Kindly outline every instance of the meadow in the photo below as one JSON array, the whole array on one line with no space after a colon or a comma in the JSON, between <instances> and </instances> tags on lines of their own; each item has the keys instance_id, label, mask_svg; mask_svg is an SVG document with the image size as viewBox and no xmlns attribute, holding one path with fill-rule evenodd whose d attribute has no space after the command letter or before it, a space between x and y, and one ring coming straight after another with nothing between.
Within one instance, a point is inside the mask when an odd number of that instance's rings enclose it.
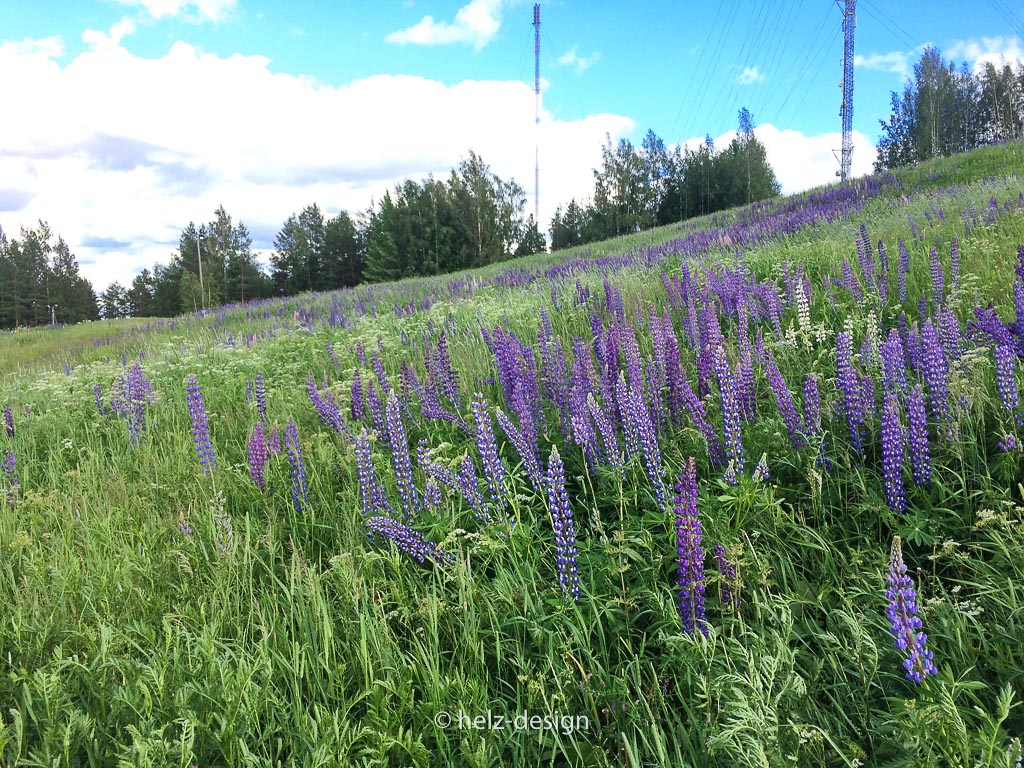
<instances>
[{"instance_id":1,"label":"meadow","mask_svg":"<svg viewBox=\"0 0 1024 768\"><path fill-rule=\"evenodd\" d=\"M1021 766L1024 731L1024 411L1019 400L1024 321L1024 146L1012 143L565 252L535 256L468 273L232 306L166 321L107 322L0 334L0 761L9 766L813 766Z\"/></svg>"}]
</instances>

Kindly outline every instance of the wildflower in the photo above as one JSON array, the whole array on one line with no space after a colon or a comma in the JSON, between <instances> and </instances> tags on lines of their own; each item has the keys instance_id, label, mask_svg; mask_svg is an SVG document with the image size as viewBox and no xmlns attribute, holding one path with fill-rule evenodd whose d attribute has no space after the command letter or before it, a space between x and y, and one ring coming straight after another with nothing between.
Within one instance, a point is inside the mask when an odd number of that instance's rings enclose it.
<instances>
[{"instance_id":1,"label":"wildflower","mask_svg":"<svg viewBox=\"0 0 1024 768\"><path fill-rule=\"evenodd\" d=\"M1017 411L1019 404L1019 392L1017 382L1015 377L1016 355L1009 346L1001 344L996 346L994 355L995 359L997 378L997 386L1004 409L1009 413L1014 416L1018 423L1022 422L1022 417Z\"/></svg>"},{"instance_id":2,"label":"wildflower","mask_svg":"<svg viewBox=\"0 0 1024 768\"><path fill-rule=\"evenodd\" d=\"M702 547L702 529L697 505L698 499L695 459L690 457L675 486L676 495L674 501L676 518L675 523L677 554L677 585L679 589L679 609L684 631L692 636L698 628L707 637L708 629L705 621L704 598L704 553Z\"/></svg>"},{"instance_id":3,"label":"wildflower","mask_svg":"<svg viewBox=\"0 0 1024 768\"><path fill-rule=\"evenodd\" d=\"M440 567L451 563L454 559L434 542L428 541L417 531L409 526L386 516L377 516L369 518L365 521L365 526L371 539L375 538L380 541L392 541L400 551L422 563L428 558Z\"/></svg>"},{"instance_id":4,"label":"wildflower","mask_svg":"<svg viewBox=\"0 0 1024 768\"><path fill-rule=\"evenodd\" d=\"M921 335L923 348L922 361L923 376L928 386L929 404L933 420L937 423L942 423L948 420L949 416L948 391L948 376L949 368L946 356L939 342L936 330L929 319L923 324Z\"/></svg>"},{"instance_id":5,"label":"wildflower","mask_svg":"<svg viewBox=\"0 0 1024 768\"><path fill-rule=\"evenodd\" d=\"M192 425L194 442L202 471L205 475L209 475L216 469L216 459L210 436L210 431L205 408L198 382L195 374L190 374L187 385L187 399Z\"/></svg>"},{"instance_id":6,"label":"wildflower","mask_svg":"<svg viewBox=\"0 0 1024 768\"><path fill-rule=\"evenodd\" d=\"M12 409L11 405L8 401L5 405L3 412L3 417L8 438L14 439L15 431Z\"/></svg>"},{"instance_id":7,"label":"wildflower","mask_svg":"<svg viewBox=\"0 0 1024 768\"><path fill-rule=\"evenodd\" d=\"M903 560L900 537L896 536L893 541L890 558L886 597L889 602L886 613L890 623L890 630L895 638L894 647L908 654L903 664L907 679L919 683L923 681L924 676L937 674L932 652L926 649L927 635L921 631L923 624L917 615L918 609L916 591Z\"/></svg>"},{"instance_id":8,"label":"wildflower","mask_svg":"<svg viewBox=\"0 0 1024 768\"><path fill-rule=\"evenodd\" d=\"M266 390L263 371L259 371L256 375L254 387L254 395L257 406L257 410L260 420L265 423L267 422L267 411Z\"/></svg>"},{"instance_id":9,"label":"wildflower","mask_svg":"<svg viewBox=\"0 0 1024 768\"><path fill-rule=\"evenodd\" d=\"M301 512L304 506L308 504L308 490L306 470L298 435L297 426L294 420L290 419L285 430L285 447L291 472L293 506L296 512Z\"/></svg>"},{"instance_id":10,"label":"wildflower","mask_svg":"<svg viewBox=\"0 0 1024 768\"><path fill-rule=\"evenodd\" d=\"M907 504L903 483L903 467L905 447L903 427L900 421L900 407L896 395L890 392L886 395L882 413L881 428L882 459L886 501L891 510L901 514L905 511Z\"/></svg>"},{"instance_id":11,"label":"wildflower","mask_svg":"<svg viewBox=\"0 0 1024 768\"><path fill-rule=\"evenodd\" d=\"M915 485L920 486L927 485L931 479L931 467L930 450L927 429L927 420L924 395L920 384L917 384L911 391L908 397L907 407L908 411L908 428L909 450L913 478Z\"/></svg>"},{"instance_id":12,"label":"wildflower","mask_svg":"<svg viewBox=\"0 0 1024 768\"><path fill-rule=\"evenodd\" d=\"M804 440L800 433L801 429L800 420L795 407L792 395L775 361L773 353L768 349L766 365L767 375L781 416L786 427L793 448L798 449L804 446Z\"/></svg>"},{"instance_id":13,"label":"wildflower","mask_svg":"<svg viewBox=\"0 0 1024 768\"><path fill-rule=\"evenodd\" d=\"M504 486L505 468L498 454L498 449L490 417L486 410L486 402L483 397L482 393L476 393L472 406L474 416L476 424L476 442L483 467L484 477L487 483L491 504L496 510L504 507Z\"/></svg>"},{"instance_id":14,"label":"wildflower","mask_svg":"<svg viewBox=\"0 0 1024 768\"><path fill-rule=\"evenodd\" d=\"M571 508L565 486L564 468L556 447L553 444L546 475L548 504L555 536L556 554L556 565L559 583L564 599L578 602L581 594L577 565L577 537Z\"/></svg>"},{"instance_id":15,"label":"wildflower","mask_svg":"<svg viewBox=\"0 0 1024 768\"><path fill-rule=\"evenodd\" d=\"M419 510L420 502L413 481L411 458L405 428L403 423L397 394L392 389L388 394L386 413L387 434L392 453L393 464L404 518L408 520Z\"/></svg>"},{"instance_id":16,"label":"wildflower","mask_svg":"<svg viewBox=\"0 0 1024 768\"><path fill-rule=\"evenodd\" d=\"M767 460L767 453L763 453L755 468L752 477L755 482L762 482L768 480L770 477Z\"/></svg>"},{"instance_id":17,"label":"wildflower","mask_svg":"<svg viewBox=\"0 0 1024 768\"><path fill-rule=\"evenodd\" d=\"M351 386L350 395L351 403L350 408L351 416L353 421L361 421L365 418L366 408L361 380L360 371L356 368Z\"/></svg>"},{"instance_id":18,"label":"wildflower","mask_svg":"<svg viewBox=\"0 0 1024 768\"><path fill-rule=\"evenodd\" d=\"M942 303L944 292L945 274L939 259L937 248L931 247L929 253L932 284L932 293L933 305L937 307Z\"/></svg>"},{"instance_id":19,"label":"wildflower","mask_svg":"<svg viewBox=\"0 0 1024 768\"><path fill-rule=\"evenodd\" d=\"M103 416L107 413L103 398L102 386L96 381L93 388L95 401L99 415Z\"/></svg>"},{"instance_id":20,"label":"wildflower","mask_svg":"<svg viewBox=\"0 0 1024 768\"><path fill-rule=\"evenodd\" d=\"M849 332L840 332L836 334L837 382L843 396L843 404L854 453L860 454L862 447L862 430L865 420L862 384L858 372L854 369L852 361L852 338Z\"/></svg>"},{"instance_id":21,"label":"wildflower","mask_svg":"<svg viewBox=\"0 0 1024 768\"><path fill-rule=\"evenodd\" d=\"M248 442L248 457L250 468L250 476L253 482L261 489L265 489L265 479L264 474L265 464L268 457L268 446L262 422L258 420L253 429Z\"/></svg>"},{"instance_id":22,"label":"wildflower","mask_svg":"<svg viewBox=\"0 0 1024 768\"><path fill-rule=\"evenodd\" d=\"M713 352L712 362L715 374L718 381L723 418L726 453L735 473L742 473L745 467L742 438L740 406L737 396L735 378L726 358L724 348L718 345Z\"/></svg>"}]
</instances>

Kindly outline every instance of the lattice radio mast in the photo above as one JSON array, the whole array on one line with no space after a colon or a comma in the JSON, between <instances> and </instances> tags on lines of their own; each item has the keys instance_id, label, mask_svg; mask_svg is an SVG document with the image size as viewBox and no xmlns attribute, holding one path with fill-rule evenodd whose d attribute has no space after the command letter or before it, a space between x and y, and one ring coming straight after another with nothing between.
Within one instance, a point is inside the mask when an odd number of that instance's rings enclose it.
<instances>
[{"instance_id":1,"label":"lattice radio mast","mask_svg":"<svg viewBox=\"0 0 1024 768\"><path fill-rule=\"evenodd\" d=\"M539 219L539 122L540 98L540 67L539 63L540 51L540 4L534 4L533 11L533 24L535 32L535 215L534 220L536 227L540 228Z\"/></svg>"},{"instance_id":2,"label":"lattice radio mast","mask_svg":"<svg viewBox=\"0 0 1024 768\"><path fill-rule=\"evenodd\" d=\"M842 144L840 160L840 170L837 174L845 182L851 174L852 144L853 93L854 83L854 32L856 25L856 0L836 0L837 5L843 13L844 53L843 79L841 84L842 100L840 114L842 122Z\"/></svg>"}]
</instances>

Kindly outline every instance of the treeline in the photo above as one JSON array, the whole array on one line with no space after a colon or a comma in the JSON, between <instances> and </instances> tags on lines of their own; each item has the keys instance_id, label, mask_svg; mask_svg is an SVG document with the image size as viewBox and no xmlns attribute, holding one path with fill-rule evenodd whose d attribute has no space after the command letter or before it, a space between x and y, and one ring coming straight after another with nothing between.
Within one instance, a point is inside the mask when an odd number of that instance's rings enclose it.
<instances>
[{"instance_id":1,"label":"treeline","mask_svg":"<svg viewBox=\"0 0 1024 768\"><path fill-rule=\"evenodd\" d=\"M739 111L739 129L737 135L724 150L717 150L709 136L696 150L676 146L669 150L661 139L650 129L638 148L624 138L614 146L609 138L602 151L602 167L594 171L595 184L592 199L580 205L574 198L567 206L557 208L551 223L552 249L558 249L631 233L771 197L780 193L780 186L768 161L765 148L754 135L754 120L745 107Z\"/></svg>"},{"instance_id":2,"label":"treeline","mask_svg":"<svg viewBox=\"0 0 1024 768\"><path fill-rule=\"evenodd\" d=\"M989 62L975 74L963 63L958 67L951 61L944 60L938 48L928 46L914 69L913 80L907 82L902 93L891 92L892 113L888 122L880 121L883 134L879 140L875 170L880 171L910 164L936 157L965 152L980 146L1014 140L1024 136L1024 67L1011 68L1009 64L999 67Z\"/></svg>"},{"instance_id":3,"label":"treeline","mask_svg":"<svg viewBox=\"0 0 1024 768\"><path fill-rule=\"evenodd\" d=\"M359 284L444 273L479 266L544 249L546 245L532 218L523 218L526 195L514 181L502 181L477 154L470 152L445 182L430 177L421 183L407 180L385 194L380 203L356 218L343 211L328 219L315 203L288 217L275 239L267 274L257 262L245 224L235 224L222 206L218 208L213 221L197 226L191 222L181 235L178 250L169 263L139 273L128 287L114 282L98 298L103 317L138 316L171 316L230 303L314 291L328 291Z\"/></svg>"},{"instance_id":4,"label":"treeline","mask_svg":"<svg viewBox=\"0 0 1024 768\"><path fill-rule=\"evenodd\" d=\"M77 261L62 237L55 238L47 223L40 221L35 229L20 229L20 237L9 239L0 227L0 329L9 329L26 325L45 325L55 319L59 323L72 323L99 318L97 303L90 283L79 274Z\"/></svg>"},{"instance_id":5,"label":"treeline","mask_svg":"<svg viewBox=\"0 0 1024 768\"><path fill-rule=\"evenodd\" d=\"M131 284L127 286L115 281L98 297L103 318L131 316L172 316L231 303L271 296L270 281L256 260L248 230L242 222L235 224L221 205L216 211L212 221L197 226L192 221L181 233L177 252L166 265L156 265L152 271L145 269L135 276Z\"/></svg>"}]
</instances>

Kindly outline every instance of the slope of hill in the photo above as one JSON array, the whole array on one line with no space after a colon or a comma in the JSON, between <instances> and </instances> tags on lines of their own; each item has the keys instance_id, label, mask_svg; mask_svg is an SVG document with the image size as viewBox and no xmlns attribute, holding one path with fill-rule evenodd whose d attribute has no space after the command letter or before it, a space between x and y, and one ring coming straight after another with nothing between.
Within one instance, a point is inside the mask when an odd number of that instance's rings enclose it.
<instances>
[{"instance_id":1,"label":"slope of hill","mask_svg":"<svg viewBox=\"0 0 1024 768\"><path fill-rule=\"evenodd\" d=\"M0 404L8 405L0 434L0 710L0 756L10 765L966 765L1016 765L1021 751L1021 647L1024 433L1019 370L1024 351L1024 154L1013 144L595 245L457 275L270 301L114 330L105 324L0 336Z\"/></svg>"}]
</instances>

